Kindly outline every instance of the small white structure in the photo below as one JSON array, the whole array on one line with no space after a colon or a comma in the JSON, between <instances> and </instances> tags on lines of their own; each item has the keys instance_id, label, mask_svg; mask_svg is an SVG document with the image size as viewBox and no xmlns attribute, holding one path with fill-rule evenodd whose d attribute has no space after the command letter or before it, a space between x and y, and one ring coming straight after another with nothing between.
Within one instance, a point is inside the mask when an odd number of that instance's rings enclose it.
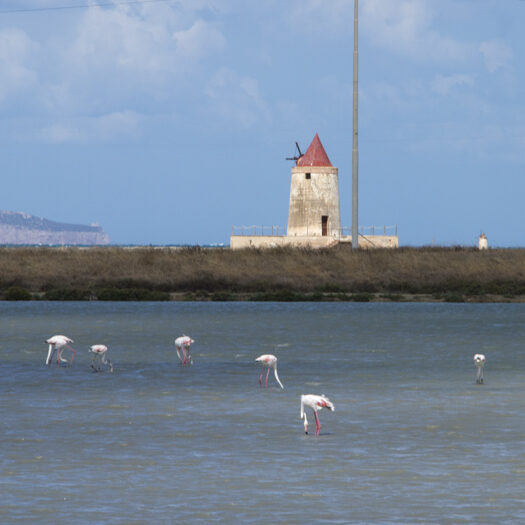
<instances>
[{"instance_id":1,"label":"small white structure","mask_svg":"<svg viewBox=\"0 0 525 525\"><path fill-rule=\"evenodd\" d=\"M480 235L478 244L479 250L487 250L488 248L488 241L486 236L485 233L482 232Z\"/></svg>"},{"instance_id":2,"label":"small white structure","mask_svg":"<svg viewBox=\"0 0 525 525\"><path fill-rule=\"evenodd\" d=\"M343 242L352 243L351 235L343 235L340 219L340 210L338 169L332 165L317 133L305 154L295 158L296 166L292 167L287 234L280 235L271 227L272 235L265 235L264 227L260 227L261 235L257 235L257 227L247 227L247 235L244 226L240 234L236 234L234 229L230 238L231 249L254 248L269 248L281 246L288 246L318 248L327 248ZM397 230L395 235L386 235L386 227L384 235L367 235L360 238L360 247L367 248L380 247L397 248L398 244Z\"/></svg>"}]
</instances>

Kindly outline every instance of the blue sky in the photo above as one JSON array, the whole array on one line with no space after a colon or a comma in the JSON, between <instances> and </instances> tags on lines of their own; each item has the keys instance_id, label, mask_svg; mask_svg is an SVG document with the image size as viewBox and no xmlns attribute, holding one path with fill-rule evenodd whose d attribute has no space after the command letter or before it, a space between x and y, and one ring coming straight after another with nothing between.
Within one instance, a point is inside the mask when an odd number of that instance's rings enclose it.
<instances>
[{"instance_id":1,"label":"blue sky","mask_svg":"<svg viewBox=\"0 0 525 525\"><path fill-rule=\"evenodd\" d=\"M351 225L352 77L353 0L185 0L138 3L80 0L0 0L0 122L2 187L0 209L25 212L63 222L101 224L114 243L155 244L228 242L232 225L285 225L287 220L291 162L284 159L295 154L295 140L305 149L317 131L333 164L339 168L342 223ZM523 35L525 0L360 0L360 226L398 224L401 245L474 244L483 229L491 246L525 246L524 210L525 180L525 39ZM39 10L96 3L113 4L101 7Z\"/></svg>"}]
</instances>

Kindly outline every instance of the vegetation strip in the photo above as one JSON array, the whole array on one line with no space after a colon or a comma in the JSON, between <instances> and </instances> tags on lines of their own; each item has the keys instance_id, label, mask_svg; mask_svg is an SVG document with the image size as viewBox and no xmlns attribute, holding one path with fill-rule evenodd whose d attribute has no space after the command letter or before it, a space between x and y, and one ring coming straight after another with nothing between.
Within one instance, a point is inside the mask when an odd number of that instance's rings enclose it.
<instances>
[{"instance_id":1,"label":"vegetation strip","mask_svg":"<svg viewBox=\"0 0 525 525\"><path fill-rule=\"evenodd\" d=\"M7 300L99 300L122 301L200 300L213 301L247 300L254 301L433 301L454 302L525 301L525 249L496 249L481 252L470 248L403 248L396 250L374 250L353 252L347 245L324 250L281 248L262 250L249 249L237 251L191 247L178 249L97 247L87 249L71 248L21 247L0 248L0 298Z\"/></svg>"}]
</instances>

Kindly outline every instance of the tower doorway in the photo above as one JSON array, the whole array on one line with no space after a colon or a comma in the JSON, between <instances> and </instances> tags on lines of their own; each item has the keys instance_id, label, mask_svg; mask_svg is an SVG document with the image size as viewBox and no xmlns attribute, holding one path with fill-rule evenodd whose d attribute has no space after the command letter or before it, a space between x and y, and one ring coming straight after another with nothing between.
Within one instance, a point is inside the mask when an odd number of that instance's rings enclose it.
<instances>
[{"instance_id":1,"label":"tower doorway","mask_svg":"<svg viewBox=\"0 0 525 525\"><path fill-rule=\"evenodd\" d=\"M322 236L327 236L328 234L328 216L322 216Z\"/></svg>"}]
</instances>

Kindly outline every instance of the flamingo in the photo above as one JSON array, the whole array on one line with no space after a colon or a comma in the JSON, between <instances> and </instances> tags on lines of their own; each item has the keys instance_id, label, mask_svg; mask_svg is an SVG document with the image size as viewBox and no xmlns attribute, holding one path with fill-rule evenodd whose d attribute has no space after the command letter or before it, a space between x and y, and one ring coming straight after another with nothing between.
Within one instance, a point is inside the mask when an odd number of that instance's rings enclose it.
<instances>
[{"instance_id":1,"label":"flamingo","mask_svg":"<svg viewBox=\"0 0 525 525\"><path fill-rule=\"evenodd\" d=\"M67 360L62 358L62 353L65 348L69 348L72 353L71 361L69 363L70 366L72 366L73 360L77 352L68 344L74 342L73 340L63 335L56 335L44 341L49 345L48 355L46 361L46 366L49 366L52 360L55 351L57 351L57 364L59 365L63 362L67 362Z\"/></svg>"},{"instance_id":2,"label":"flamingo","mask_svg":"<svg viewBox=\"0 0 525 525\"><path fill-rule=\"evenodd\" d=\"M473 357L474 362L476 367L477 367L476 379L476 383L479 384L483 384L483 367L485 363L486 359L485 355L483 354L475 354Z\"/></svg>"},{"instance_id":3,"label":"flamingo","mask_svg":"<svg viewBox=\"0 0 525 525\"><path fill-rule=\"evenodd\" d=\"M280 380L278 376L277 369L277 357L271 354L265 354L258 357L255 361L262 364L263 369L259 378L259 382L262 387L262 381L263 371L266 366L267 370L268 368L266 376L265 387L267 387L268 383L268 379L270 368L273 368L275 377L282 389L284 389L284 387Z\"/></svg>"},{"instance_id":4,"label":"flamingo","mask_svg":"<svg viewBox=\"0 0 525 525\"><path fill-rule=\"evenodd\" d=\"M178 357L181 361L182 365L186 365L187 364L192 365L193 361L190 354L190 347L195 341L188 336L184 335L175 339L175 344ZM182 356L180 355L182 350Z\"/></svg>"},{"instance_id":5,"label":"flamingo","mask_svg":"<svg viewBox=\"0 0 525 525\"><path fill-rule=\"evenodd\" d=\"M108 349L107 346L98 344L99 345L91 345L89 352L94 353L93 358L90 366L95 372L100 372L103 364L105 365L109 365L110 371L113 372L113 366L111 362L107 357L107 353Z\"/></svg>"},{"instance_id":6,"label":"flamingo","mask_svg":"<svg viewBox=\"0 0 525 525\"><path fill-rule=\"evenodd\" d=\"M304 426L305 434L308 434L308 422L304 408L305 406L310 408L313 410L316 423L316 430L315 435L318 436L321 428L321 426L317 412L323 408L326 408L332 411L335 411L335 406L326 396L322 395L317 395L309 394L307 395L301 395L301 408L300 415L301 419L304 419Z\"/></svg>"}]
</instances>

